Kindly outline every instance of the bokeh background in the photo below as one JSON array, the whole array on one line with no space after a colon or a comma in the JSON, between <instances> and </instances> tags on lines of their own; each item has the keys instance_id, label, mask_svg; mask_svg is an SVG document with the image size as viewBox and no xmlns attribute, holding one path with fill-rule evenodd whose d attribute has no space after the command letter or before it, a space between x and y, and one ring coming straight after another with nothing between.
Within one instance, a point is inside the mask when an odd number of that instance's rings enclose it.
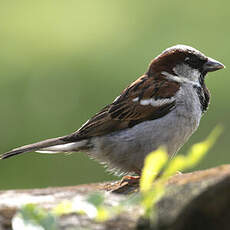
<instances>
[{"instance_id":1,"label":"bokeh background","mask_svg":"<svg viewBox=\"0 0 230 230\"><path fill-rule=\"evenodd\" d=\"M163 50L168 47L179 43L190 45L202 51L206 54L226 64L226 69L208 75L206 82L212 94L212 99L209 111L205 115L197 132L180 152L183 153L193 143L204 139L217 124L221 123L225 128L224 133L215 146L196 168L201 169L229 163L230 159L229 148L230 133L229 128L230 107L229 102L229 90L230 78L229 73L230 59L229 44L230 38L229 19L229 1L197 1L172 0L158 1L118 0L114 1L102 0L95 1L85 0L71 0L63 1L41 0L37 1L25 0L18 1L14 0L6 1L0 0L0 153L4 152L15 147L48 138L64 135L76 130L91 116L105 105L109 103L131 82L144 73L150 61ZM29 153L0 162L0 189L26 188L56 186L76 185L81 183L100 182L117 178L104 171L103 167L82 153L69 155L45 155L33 153Z\"/></svg>"}]
</instances>

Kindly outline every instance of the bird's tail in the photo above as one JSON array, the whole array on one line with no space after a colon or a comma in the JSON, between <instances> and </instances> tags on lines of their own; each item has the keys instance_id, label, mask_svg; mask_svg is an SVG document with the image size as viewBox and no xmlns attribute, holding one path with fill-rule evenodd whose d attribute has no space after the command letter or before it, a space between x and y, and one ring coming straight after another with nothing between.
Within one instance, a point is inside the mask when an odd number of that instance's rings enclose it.
<instances>
[{"instance_id":1,"label":"bird's tail","mask_svg":"<svg viewBox=\"0 0 230 230\"><path fill-rule=\"evenodd\" d=\"M20 154L33 151L44 153L50 153L69 152L78 151L83 147L84 149L84 147L87 142L87 140L83 140L75 142L71 142L66 140L66 135L65 137L61 137L49 139L35 143L27 145L17 148L14 149L1 155L0 158L0 159L4 159Z\"/></svg>"}]
</instances>

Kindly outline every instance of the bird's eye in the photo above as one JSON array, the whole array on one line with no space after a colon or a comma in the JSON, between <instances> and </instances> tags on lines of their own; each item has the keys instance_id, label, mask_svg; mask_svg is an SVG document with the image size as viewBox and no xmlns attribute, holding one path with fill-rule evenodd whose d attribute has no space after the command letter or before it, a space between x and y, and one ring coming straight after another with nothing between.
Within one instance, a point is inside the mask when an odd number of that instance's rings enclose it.
<instances>
[{"instance_id":1,"label":"bird's eye","mask_svg":"<svg viewBox=\"0 0 230 230\"><path fill-rule=\"evenodd\" d=\"M184 60L186 63L190 60L189 56L188 58L187 56Z\"/></svg>"},{"instance_id":2,"label":"bird's eye","mask_svg":"<svg viewBox=\"0 0 230 230\"><path fill-rule=\"evenodd\" d=\"M195 66L199 65L199 60L197 58L193 57L187 57L184 59L185 63L189 64L191 67L197 67Z\"/></svg>"}]
</instances>

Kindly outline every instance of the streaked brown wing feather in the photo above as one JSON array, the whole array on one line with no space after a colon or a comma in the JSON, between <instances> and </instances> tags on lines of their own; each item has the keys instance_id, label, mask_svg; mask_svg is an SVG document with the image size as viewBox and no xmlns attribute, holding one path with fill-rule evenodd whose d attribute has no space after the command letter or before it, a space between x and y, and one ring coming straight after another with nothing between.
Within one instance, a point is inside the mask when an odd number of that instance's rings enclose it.
<instances>
[{"instance_id":1,"label":"streaked brown wing feather","mask_svg":"<svg viewBox=\"0 0 230 230\"><path fill-rule=\"evenodd\" d=\"M115 100L112 104L108 105L105 107L88 121L77 131L68 137L76 140L88 138L93 136L97 136L104 135L116 131L131 127L143 121L147 120L151 120L159 118L165 115L171 111L175 106L175 101L161 106L155 107L151 105L142 105L137 101L133 101L134 98L147 99L154 98L155 100L160 99L164 99L169 98L176 93L179 89L179 84L175 82L169 81L165 79L160 75L156 78L150 77L146 75L143 75L122 92L121 96Z\"/></svg>"}]
</instances>

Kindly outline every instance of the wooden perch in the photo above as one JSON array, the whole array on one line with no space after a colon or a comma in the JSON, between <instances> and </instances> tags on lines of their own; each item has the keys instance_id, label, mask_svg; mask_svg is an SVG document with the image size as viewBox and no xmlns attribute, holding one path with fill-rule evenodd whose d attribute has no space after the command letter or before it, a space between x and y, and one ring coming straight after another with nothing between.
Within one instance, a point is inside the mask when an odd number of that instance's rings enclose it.
<instances>
[{"instance_id":1,"label":"wooden perch","mask_svg":"<svg viewBox=\"0 0 230 230\"><path fill-rule=\"evenodd\" d=\"M86 216L73 213L61 216L58 220L58 224L61 229L66 230L82 228L89 229L106 229L113 230L145 229L169 230L212 229L230 230L230 213L229 209L230 205L230 165L224 165L216 168L173 176L168 180L165 195L158 203L156 208L158 219L152 226L146 219L142 219L140 210L136 207L132 211L128 211L108 221L99 223L94 221ZM125 183L121 185L117 182L110 182L106 183L82 185L70 187L64 187L40 189L22 190L9 190L0 192L0 230L7 230L11 229L11 222L12 218L21 206L30 203L36 204L45 209L50 210L56 206L61 202L67 200L71 201L76 197L84 197L93 192L98 191L105 193L106 200L106 204L112 205L120 200L125 199L128 193L136 192L138 189L138 185L129 185Z\"/></svg>"}]
</instances>

